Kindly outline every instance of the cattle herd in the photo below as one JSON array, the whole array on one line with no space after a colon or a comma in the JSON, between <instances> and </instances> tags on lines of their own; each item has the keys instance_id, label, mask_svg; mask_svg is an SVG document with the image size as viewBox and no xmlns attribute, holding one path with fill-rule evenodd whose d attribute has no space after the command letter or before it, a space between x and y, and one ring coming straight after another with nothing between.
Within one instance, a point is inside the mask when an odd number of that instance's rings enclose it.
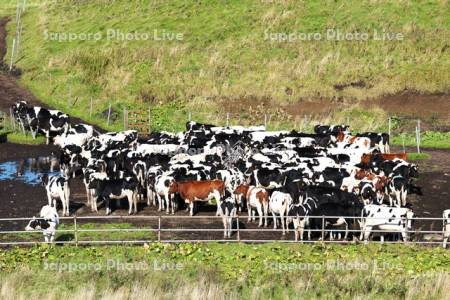
<instances>
[{"instance_id":1,"label":"cattle herd","mask_svg":"<svg viewBox=\"0 0 450 300\"><path fill-rule=\"evenodd\" d=\"M111 213L115 199L128 199L128 214L137 213L137 201L146 201L147 205L157 206L159 211L173 214L182 207L186 208L191 216L202 207L199 203L204 202L217 206L217 214L222 216L225 238L230 238L233 228L233 221L238 213L247 210L249 223L257 220L259 226L267 226L270 218L275 229L280 222L283 236L292 223L296 240L303 240L306 232L308 238L325 238L320 232L326 228L326 238L335 239L358 238L366 242L376 232L383 240L385 230L406 242L413 227L414 213L406 198L408 194L421 192L413 182L419 175L417 166L406 161L406 153L390 154L388 133L371 133L351 134L348 126L340 125L331 126L321 125L314 126L314 134L294 131L267 131L264 126L232 126L222 127L190 121L186 125L186 131L177 133L154 132L144 139L135 131L99 133L92 126L83 124L71 125L68 116L58 111L29 106L23 101L13 106L13 114L23 130L30 130L34 136L39 132L45 134L48 143L52 142L60 148L60 175L41 178L48 195L48 207L56 207L57 198L63 203L63 215L69 215L70 180L78 176L85 184L87 206L97 213L99 203L103 203L107 214ZM444 212L444 246L450 234L450 210ZM325 220L314 216L326 216Z\"/></svg>"}]
</instances>

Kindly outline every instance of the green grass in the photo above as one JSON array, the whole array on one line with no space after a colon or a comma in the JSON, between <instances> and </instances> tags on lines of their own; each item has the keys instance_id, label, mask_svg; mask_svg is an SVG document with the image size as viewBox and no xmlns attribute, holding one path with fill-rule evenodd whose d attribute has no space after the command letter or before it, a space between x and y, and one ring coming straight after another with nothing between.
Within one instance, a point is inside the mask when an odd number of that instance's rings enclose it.
<instances>
[{"instance_id":1,"label":"green grass","mask_svg":"<svg viewBox=\"0 0 450 300\"><path fill-rule=\"evenodd\" d=\"M19 132L13 133L15 132L11 132L7 134L7 141L11 143L29 145L38 145L45 144L47 139L43 136L39 135L34 140L32 137L30 133L24 134Z\"/></svg>"},{"instance_id":2,"label":"green grass","mask_svg":"<svg viewBox=\"0 0 450 300\"><path fill-rule=\"evenodd\" d=\"M147 241L156 240L156 234L152 231L132 231L138 229L145 229L145 228L126 223L101 224L89 223L85 224L81 224L77 226L77 238L79 242L96 240L97 241L119 241L124 240ZM28 232L21 234L17 233L9 234L0 234L0 240L7 241L42 242L42 233L38 232ZM71 241L75 241L74 225L70 224L62 224L58 227L58 231L55 237L55 240L64 242Z\"/></svg>"},{"instance_id":3,"label":"green grass","mask_svg":"<svg viewBox=\"0 0 450 300\"><path fill-rule=\"evenodd\" d=\"M421 142L420 146L425 148L450 149L450 132L441 132L425 131L421 136ZM412 147L416 147L416 139L415 135L409 134L402 135L396 135L391 138L391 144L400 146L404 144L405 146Z\"/></svg>"},{"instance_id":4,"label":"green grass","mask_svg":"<svg viewBox=\"0 0 450 300\"><path fill-rule=\"evenodd\" d=\"M407 156L408 160L416 161L419 160L427 160L431 158L431 155L428 153L408 153Z\"/></svg>"},{"instance_id":5,"label":"green grass","mask_svg":"<svg viewBox=\"0 0 450 300\"><path fill-rule=\"evenodd\" d=\"M102 114L111 102L118 115L117 120L108 129L122 128L121 110L125 106L153 109L155 129L181 128L181 115L186 120L188 110L197 113L223 113L223 103L229 100L247 98L270 99L272 103L286 103L308 98L337 98L362 100L387 94L393 94L407 89L422 92L448 92L450 59L449 51L445 51L450 26L450 12L446 1L428 1L424 3L411 1L322 1L310 1L299 3L295 1L207 1L201 2L180 0L168 1L102 1L53 1L29 0L23 18L23 34L17 64L24 71L21 82L38 97L54 107L105 127L105 119ZM317 32L323 34L332 27L344 32L367 32L373 35L374 30L404 33L404 41L378 41L371 38L366 41L303 41L291 43L272 42L265 39L266 33L300 33ZM110 28L124 32L153 33L155 29L160 32L184 34L182 41L122 41L107 39L106 34ZM61 42L45 39L45 33L99 33L104 37L99 40ZM15 16L15 0L3 0L0 15ZM351 87L336 91L334 85L361 81L367 83L365 88ZM8 24L8 43L10 52L15 25L14 20ZM90 98L94 99L94 116L89 116Z\"/></svg>"},{"instance_id":6,"label":"green grass","mask_svg":"<svg viewBox=\"0 0 450 300\"><path fill-rule=\"evenodd\" d=\"M388 297L412 299L440 299L445 296L450 280L450 253L444 249L402 245L309 245L272 243L260 245L244 244L168 244L152 243L141 246L76 247L72 246L52 247L13 248L8 250L0 250L1 292L4 298L7 292L12 299L18 296L31 297L56 295L92 299L114 294L120 298L157 298L196 295L200 298L241 298L248 299L263 298L282 299L287 297L318 298L353 298L378 299Z\"/></svg>"}]
</instances>

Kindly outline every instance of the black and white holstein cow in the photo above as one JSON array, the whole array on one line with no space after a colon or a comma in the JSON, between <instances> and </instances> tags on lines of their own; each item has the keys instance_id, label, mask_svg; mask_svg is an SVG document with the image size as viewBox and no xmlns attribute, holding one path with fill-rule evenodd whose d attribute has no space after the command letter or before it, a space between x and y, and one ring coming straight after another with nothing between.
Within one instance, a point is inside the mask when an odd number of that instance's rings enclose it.
<instances>
[{"instance_id":1,"label":"black and white holstein cow","mask_svg":"<svg viewBox=\"0 0 450 300\"><path fill-rule=\"evenodd\" d=\"M233 197L229 197L227 198L221 202L219 211L222 218L223 223L224 227L224 238L229 238L231 237L232 229L232 221L235 216L236 218L237 212L237 205L235 200Z\"/></svg>"},{"instance_id":2,"label":"black and white holstein cow","mask_svg":"<svg viewBox=\"0 0 450 300\"><path fill-rule=\"evenodd\" d=\"M53 243L56 231L59 224L59 217L55 207L50 206L45 204L41 209L39 218L34 217L29 222L25 229L26 231L41 230L43 231L44 239L46 243Z\"/></svg>"},{"instance_id":3,"label":"black and white holstein cow","mask_svg":"<svg viewBox=\"0 0 450 300\"><path fill-rule=\"evenodd\" d=\"M119 200L125 198L128 200L129 206L129 214L137 213L137 203L138 183L136 179L131 177L127 177L118 179L111 179L104 173L93 173L90 179L89 188L95 189L93 203L95 207L95 211L97 210L96 205L97 199L104 200L106 209L106 215L109 215L111 212L111 199Z\"/></svg>"},{"instance_id":4,"label":"black and white holstein cow","mask_svg":"<svg viewBox=\"0 0 450 300\"><path fill-rule=\"evenodd\" d=\"M377 205L371 204L363 207L360 224L361 232L360 240L364 240L364 242L368 244L368 240L373 229L376 228L381 231L386 231L389 233L395 232L400 233L404 242L408 241L408 232L412 230L412 226L414 215L413 211L408 208L391 207L384 205ZM380 236L382 243L384 240L384 235L380 232Z\"/></svg>"},{"instance_id":5,"label":"black and white holstein cow","mask_svg":"<svg viewBox=\"0 0 450 300\"><path fill-rule=\"evenodd\" d=\"M70 200L69 202L70 192L69 181L66 177L59 175L48 176L46 173L41 178L42 185L45 187L47 193L48 203L49 207L53 205L56 209L57 205L56 200L59 199L61 200L63 209L63 216L69 216L69 210Z\"/></svg>"},{"instance_id":6,"label":"black and white holstein cow","mask_svg":"<svg viewBox=\"0 0 450 300\"><path fill-rule=\"evenodd\" d=\"M447 246L447 243L450 236L450 209L446 209L448 210L444 210L443 215L443 246L444 250Z\"/></svg>"},{"instance_id":7,"label":"black and white holstein cow","mask_svg":"<svg viewBox=\"0 0 450 300\"><path fill-rule=\"evenodd\" d=\"M29 107L25 101L17 102L13 107L13 112L16 119L21 125L24 130L28 129L31 131L33 138L36 138L37 133L42 132L46 136L47 142L49 145L50 139L65 132L70 125L69 117L65 114L56 110L50 110L40 107Z\"/></svg>"}]
</instances>

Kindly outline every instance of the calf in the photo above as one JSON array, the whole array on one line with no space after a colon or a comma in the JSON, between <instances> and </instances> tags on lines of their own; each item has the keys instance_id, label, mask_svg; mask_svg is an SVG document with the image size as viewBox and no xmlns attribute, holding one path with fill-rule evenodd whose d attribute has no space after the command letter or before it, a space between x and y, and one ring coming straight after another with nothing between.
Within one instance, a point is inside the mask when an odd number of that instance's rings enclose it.
<instances>
[{"instance_id":1,"label":"calf","mask_svg":"<svg viewBox=\"0 0 450 300\"><path fill-rule=\"evenodd\" d=\"M282 235L285 235L285 218L284 218L288 213L288 209L292 202L293 202L292 198L289 193L284 193L280 191L274 191L270 197L269 204L269 208L272 213L274 225L274 229L278 228L277 227L277 219L275 215L277 214L280 216L282 229ZM286 229L288 232L288 227L286 223Z\"/></svg>"},{"instance_id":2,"label":"calf","mask_svg":"<svg viewBox=\"0 0 450 300\"><path fill-rule=\"evenodd\" d=\"M177 182L173 181L170 185L169 189L169 193L179 193L180 197L188 204L190 212L190 216L193 216L194 204L195 201L210 201L213 199L215 199L217 203L217 211L218 215L221 203L221 198L224 194L225 190L225 183L221 180L207 180L203 181L193 181Z\"/></svg>"},{"instance_id":3,"label":"calf","mask_svg":"<svg viewBox=\"0 0 450 300\"><path fill-rule=\"evenodd\" d=\"M26 231L41 230L43 231L44 239L46 243L53 243L57 227L59 224L59 217L55 207L50 206L46 205L41 208L40 214L40 218L33 217L29 222L25 229Z\"/></svg>"},{"instance_id":4,"label":"calf","mask_svg":"<svg viewBox=\"0 0 450 300\"><path fill-rule=\"evenodd\" d=\"M224 238L229 238L231 237L232 227L232 221L235 216L236 218L237 210L237 206L235 200L231 197L227 197L220 205L220 214L222 217L222 219L224 227Z\"/></svg>"},{"instance_id":5,"label":"calf","mask_svg":"<svg viewBox=\"0 0 450 300\"><path fill-rule=\"evenodd\" d=\"M174 196L171 197L170 187L175 181L174 177L166 174L162 174L155 177L154 191L156 196L158 200L158 204L159 206L158 211L162 211L166 206L166 213L169 214L171 206L172 210L172 214L174 214L176 205L174 201L176 200ZM172 204L171 202L172 199Z\"/></svg>"},{"instance_id":6,"label":"calf","mask_svg":"<svg viewBox=\"0 0 450 300\"><path fill-rule=\"evenodd\" d=\"M412 231L412 225L414 214L412 210L407 208L390 207L383 205L375 205L371 204L363 207L360 224L361 230L361 234L360 239L367 243L370 235L374 227L375 227L382 231L397 232L401 234L403 241L408 241L408 231ZM384 236L381 234L381 241L384 241Z\"/></svg>"},{"instance_id":7,"label":"calf","mask_svg":"<svg viewBox=\"0 0 450 300\"><path fill-rule=\"evenodd\" d=\"M50 177L46 174L41 177L41 181L46 190L48 201L48 205L51 206L57 207L56 202L57 198L61 200L63 208L63 216L69 215L69 204L70 190L69 183L68 179L60 175L54 175Z\"/></svg>"},{"instance_id":8,"label":"calf","mask_svg":"<svg viewBox=\"0 0 450 300\"><path fill-rule=\"evenodd\" d=\"M447 243L450 236L450 209L446 209L448 210L444 210L443 215L443 246L444 250L447 246Z\"/></svg>"},{"instance_id":9,"label":"calf","mask_svg":"<svg viewBox=\"0 0 450 300\"><path fill-rule=\"evenodd\" d=\"M241 184L234 192L234 194L239 196L243 199L246 200L248 213L248 223L255 220L253 209L256 209L259 215L259 222L258 226L261 227L263 224L263 216L264 218L264 227L267 227L267 220L269 201L269 197L268 193L265 189L252 186L245 184Z\"/></svg>"}]
</instances>

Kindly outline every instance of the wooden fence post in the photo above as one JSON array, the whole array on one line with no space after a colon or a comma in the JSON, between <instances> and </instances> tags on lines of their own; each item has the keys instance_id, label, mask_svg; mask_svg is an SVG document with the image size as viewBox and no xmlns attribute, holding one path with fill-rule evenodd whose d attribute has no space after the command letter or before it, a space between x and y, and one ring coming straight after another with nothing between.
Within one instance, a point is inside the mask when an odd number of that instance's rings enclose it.
<instances>
[{"instance_id":1,"label":"wooden fence post","mask_svg":"<svg viewBox=\"0 0 450 300\"><path fill-rule=\"evenodd\" d=\"M151 132L151 108L149 105L148 112L148 134L152 133Z\"/></svg>"},{"instance_id":2,"label":"wooden fence post","mask_svg":"<svg viewBox=\"0 0 450 300\"><path fill-rule=\"evenodd\" d=\"M14 59L15 47L16 43L16 39L14 37L13 42L11 54L9 69L10 72L12 69Z\"/></svg>"},{"instance_id":3,"label":"wooden fence post","mask_svg":"<svg viewBox=\"0 0 450 300\"><path fill-rule=\"evenodd\" d=\"M420 120L417 120L416 133L416 141L417 149L417 153L420 153Z\"/></svg>"},{"instance_id":4,"label":"wooden fence post","mask_svg":"<svg viewBox=\"0 0 450 300\"><path fill-rule=\"evenodd\" d=\"M124 107L123 110L123 125L124 123L123 127L125 131L126 130L128 129L128 111L126 107Z\"/></svg>"},{"instance_id":5,"label":"wooden fence post","mask_svg":"<svg viewBox=\"0 0 450 300\"><path fill-rule=\"evenodd\" d=\"M229 114L227 111L226 118L226 125L228 128L229 124Z\"/></svg>"},{"instance_id":6,"label":"wooden fence post","mask_svg":"<svg viewBox=\"0 0 450 300\"><path fill-rule=\"evenodd\" d=\"M264 114L264 125L266 131L267 129L267 114Z\"/></svg>"},{"instance_id":7,"label":"wooden fence post","mask_svg":"<svg viewBox=\"0 0 450 300\"><path fill-rule=\"evenodd\" d=\"M324 232L325 228L325 222L324 215L322 215L322 230L321 234L322 238L322 242L324 242L325 238L325 230Z\"/></svg>"},{"instance_id":8,"label":"wooden fence post","mask_svg":"<svg viewBox=\"0 0 450 300\"><path fill-rule=\"evenodd\" d=\"M74 217L74 231L75 245L78 246L78 236L77 223L77 219L75 215Z\"/></svg>"},{"instance_id":9,"label":"wooden fence post","mask_svg":"<svg viewBox=\"0 0 450 300\"><path fill-rule=\"evenodd\" d=\"M111 103L109 103L108 113L107 120L107 125L110 125L110 121L111 109Z\"/></svg>"},{"instance_id":10,"label":"wooden fence post","mask_svg":"<svg viewBox=\"0 0 450 300\"><path fill-rule=\"evenodd\" d=\"M389 117L388 120L388 133L390 139L391 137L391 117Z\"/></svg>"},{"instance_id":11,"label":"wooden fence post","mask_svg":"<svg viewBox=\"0 0 450 300\"><path fill-rule=\"evenodd\" d=\"M241 242L240 241L240 233L239 218L239 214L237 217L237 241Z\"/></svg>"},{"instance_id":12,"label":"wooden fence post","mask_svg":"<svg viewBox=\"0 0 450 300\"><path fill-rule=\"evenodd\" d=\"M158 242L162 241L161 240L161 216L158 216Z\"/></svg>"}]
</instances>

